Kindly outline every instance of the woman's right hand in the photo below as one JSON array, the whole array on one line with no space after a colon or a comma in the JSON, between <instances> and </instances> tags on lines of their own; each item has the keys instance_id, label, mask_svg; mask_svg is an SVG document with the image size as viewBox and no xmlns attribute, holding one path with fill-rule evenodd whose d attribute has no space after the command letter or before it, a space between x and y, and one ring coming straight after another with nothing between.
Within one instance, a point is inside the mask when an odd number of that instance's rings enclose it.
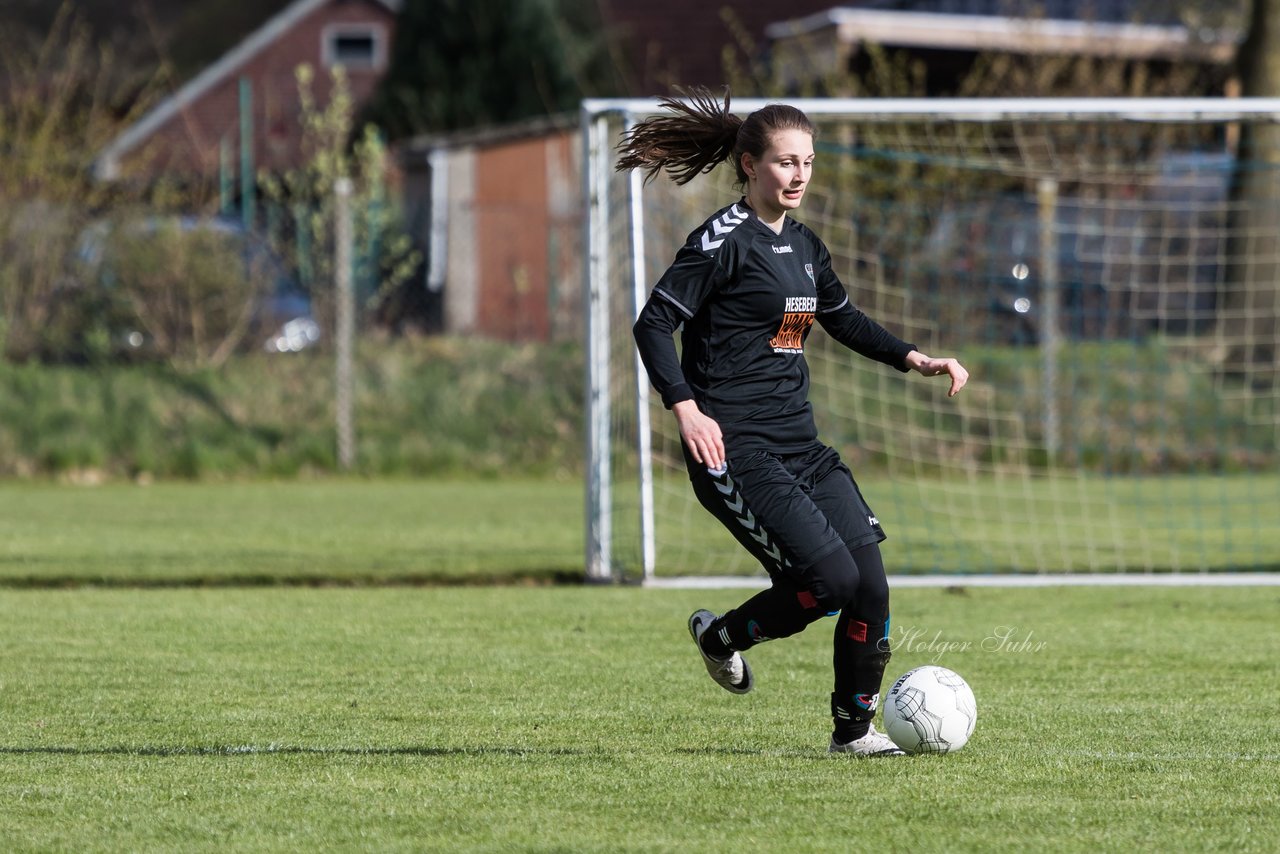
<instances>
[{"instance_id":1,"label":"woman's right hand","mask_svg":"<svg viewBox=\"0 0 1280 854\"><path fill-rule=\"evenodd\" d=\"M710 469L718 469L723 466L725 459L725 452L721 430L719 424L701 411L694 400L685 400L672 405L672 411L676 417L682 438L695 460Z\"/></svg>"}]
</instances>

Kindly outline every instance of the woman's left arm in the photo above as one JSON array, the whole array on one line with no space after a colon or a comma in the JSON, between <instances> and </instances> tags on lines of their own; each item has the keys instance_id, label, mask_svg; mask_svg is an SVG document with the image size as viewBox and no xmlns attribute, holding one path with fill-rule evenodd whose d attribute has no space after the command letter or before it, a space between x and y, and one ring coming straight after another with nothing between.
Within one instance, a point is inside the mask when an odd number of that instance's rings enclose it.
<instances>
[{"instance_id":1,"label":"woman's left arm","mask_svg":"<svg viewBox=\"0 0 1280 854\"><path fill-rule=\"evenodd\" d=\"M965 385L969 377L969 373L957 359L948 357L944 358L935 358L924 354L917 350L912 350L905 358L904 362L909 369L914 370L924 376L936 376L944 374L948 375L952 382L947 396L955 396Z\"/></svg>"},{"instance_id":2,"label":"woman's left arm","mask_svg":"<svg viewBox=\"0 0 1280 854\"><path fill-rule=\"evenodd\" d=\"M832 268L829 251L819 238L806 228L800 230L813 241L816 268L814 282L818 297L817 320L833 338L861 355L884 363L904 372L914 370L925 376L949 375L951 379L950 396L955 396L968 381L968 372L956 358L934 358L921 353L915 345L902 340L866 315L850 301L847 290Z\"/></svg>"}]
</instances>

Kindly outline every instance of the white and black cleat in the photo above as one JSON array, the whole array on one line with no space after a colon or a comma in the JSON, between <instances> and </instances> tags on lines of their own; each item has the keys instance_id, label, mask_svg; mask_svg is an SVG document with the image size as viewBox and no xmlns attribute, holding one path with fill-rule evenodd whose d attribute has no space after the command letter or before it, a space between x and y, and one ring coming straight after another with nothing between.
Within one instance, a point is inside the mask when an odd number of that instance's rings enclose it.
<instances>
[{"instance_id":1,"label":"white and black cleat","mask_svg":"<svg viewBox=\"0 0 1280 854\"><path fill-rule=\"evenodd\" d=\"M711 678L724 689L737 694L744 694L751 691L754 684L751 669L739 652L734 651L728 658L718 658L708 655L702 648L701 637L716 618L715 614L704 609L693 612L688 622L689 630Z\"/></svg>"},{"instance_id":2,"label":"white and black cleat","mask_svg":"<svg viewBox=\"0 0 1280 854\"><path fill-rule=\"evenodd\" d=\"M891 740L889 736L876 730L872 725L866 734L859 738L844 744L837 742L833 736L829 746L829 754L849 754L866 757L895 756L907 755Z\"/></svg>"}]
</instances>

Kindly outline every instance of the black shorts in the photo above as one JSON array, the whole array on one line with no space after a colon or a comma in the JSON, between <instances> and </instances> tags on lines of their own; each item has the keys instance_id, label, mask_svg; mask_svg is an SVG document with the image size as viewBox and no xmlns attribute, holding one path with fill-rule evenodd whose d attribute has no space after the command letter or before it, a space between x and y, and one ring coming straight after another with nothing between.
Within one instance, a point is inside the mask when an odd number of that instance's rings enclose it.
<instances>
[{"instance_id":1,"label":"black shorts","mask_svg":"<svg viewBox=\"0 0 1280 854\"><path fill-rule=\"evenodd\" d=\"M690 466L693 489L699 500L771 574L797 575L839 548L854 549L886 539L879 522L865 501L851 473L833 448L821 446L795 455L781 455L757 450L729 459L726 470L718 476L695 464Z\"/></svg>"}]
</instances>

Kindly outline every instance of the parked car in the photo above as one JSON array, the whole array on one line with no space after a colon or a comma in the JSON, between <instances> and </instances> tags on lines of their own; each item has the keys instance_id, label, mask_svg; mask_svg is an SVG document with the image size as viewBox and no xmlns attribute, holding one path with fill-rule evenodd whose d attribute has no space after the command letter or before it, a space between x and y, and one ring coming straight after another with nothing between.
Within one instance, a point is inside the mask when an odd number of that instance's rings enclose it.
<instances>
[{"instance_id":1,"label":"parked car","mask_svg":"<svg viewBox=\"0 0 1280 854\"><path fill-rule=\"evenodd\" d=\"M1185 154L1163 158L1158 176L1144 191L1099 198L1058 197L1052 221L1059 334L1075 339L1139 338L1156 331L1175 334L1201 333L1212 324L1225 279L1228 191L1232 162L1227 155ZM1002 194L945 208L936 217L923 242L917 264L925 269L929 288L942 300L966 302L992 326L986 339L1010 344L1035 344L1041 336L1047 277L1039 203L1034 195Z\"/></svg>"},{"instance_id":2,"label":"parked car","mask_svg":"<svg viewBox=\"0 0 1280 854\"><path fill-rule=\"evenodd\" d=\"M1045 275L1041 245L1039 213L1035 199L1008 195L944 210L926 239L924 256L936 288L974 309L973 317L989 314L985 339L1014 344L1035 344L1039 339ZM1089 233L1102 231L1080 221L1079 210L1060 205L1055 223L1058 302L1061 332L1075 337L1100 337L1105 321L1108 290L1104 282L1104 267L1108 249Z\"/></svg>"},{"instance_id":3,"label":"parked car","mask_svg":"<svg viewBox=\"0 0 1280 854\"><path fill-rule=\"evenodd\" d=\"M239 221L220 217L158 216L120 222L100 220L82 233L76 252L77 281L98 300L110 305L110 329L106 331L113 353L132 357L189 355L205 359L249 346L275 353L296 352L316 345L322 333L312 313L311 299L286 264L262 237L245 229Z\"/></svg>"}]
</instances>

